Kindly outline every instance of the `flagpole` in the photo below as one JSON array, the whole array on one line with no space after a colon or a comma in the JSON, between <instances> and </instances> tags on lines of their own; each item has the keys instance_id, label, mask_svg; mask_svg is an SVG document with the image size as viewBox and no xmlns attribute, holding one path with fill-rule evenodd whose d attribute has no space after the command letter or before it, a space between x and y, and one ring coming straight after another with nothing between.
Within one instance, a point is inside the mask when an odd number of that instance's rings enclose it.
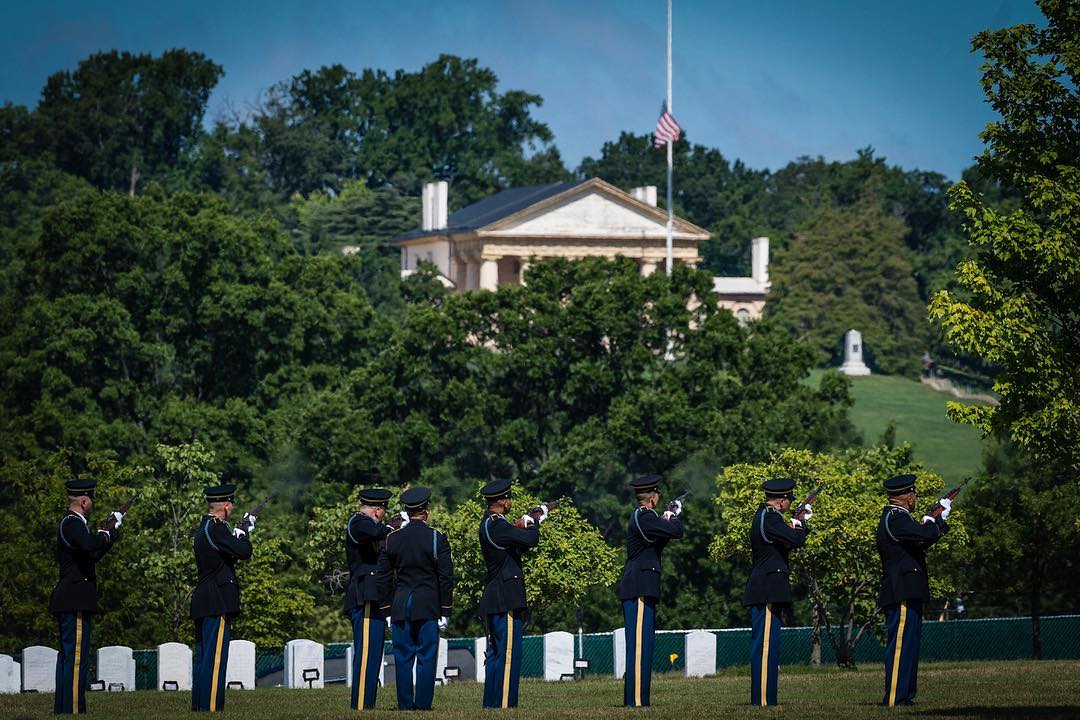
<instances>
[{"instance_id":1,"label":"flagpole","mask_svg":"<svg viewBox=\"0 0 1080 720\"><path fill-rule=\"evenodd\" d=\"M673 149L674 140L667 142L667 207L668 213L666 247L666 273L670 277L672 273L673 259L673 191L672 187L673 177ZM667 111L674 115L672 103L672 0L667 0Z\"/></svg>"}]
</instances>

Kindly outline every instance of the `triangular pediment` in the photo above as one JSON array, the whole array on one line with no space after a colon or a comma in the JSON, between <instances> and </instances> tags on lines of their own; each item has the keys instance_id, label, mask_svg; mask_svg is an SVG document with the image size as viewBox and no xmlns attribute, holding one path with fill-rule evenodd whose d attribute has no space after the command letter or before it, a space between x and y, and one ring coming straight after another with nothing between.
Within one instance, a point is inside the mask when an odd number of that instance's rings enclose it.
<instances>
[{"instance_id":1,"label":"triangular pediment","mask_svg":"<svg viewBox=\"0 0 1080 720\"><path fill-rule=\"evenodd\" d=\"M666 238L667 215L665 211L642 202L615 187L596 178L578 185L565 192L532 205L477 230L478 235L488 237L647 239L661 241ZM673 236L683 240L702 240L708 238L708 232L676 216L673 223Z\"/></svg>"}]
</instances>

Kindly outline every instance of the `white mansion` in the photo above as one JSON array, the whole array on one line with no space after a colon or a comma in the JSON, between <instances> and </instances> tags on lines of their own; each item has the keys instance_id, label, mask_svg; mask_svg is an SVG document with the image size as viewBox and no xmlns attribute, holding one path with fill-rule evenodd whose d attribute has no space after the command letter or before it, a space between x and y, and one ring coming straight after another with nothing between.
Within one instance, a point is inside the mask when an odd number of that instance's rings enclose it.
<instances>
[{"instance_id":1,"label":"white mansion","mask_svg":"<svg viewBox=\"0 0 1080 720\"><path fill-rule=\"evenodd\" d=\"M663 267L666 255L667 213L656 206L656 186L637 187L628 194L597 178L577 182L555 183L505 190L448 215L446 182L426 183L422 196L422 227L393 239L400 249L402 274L411 274L423 259L435 265L447 286L463 291L480 289L493 290L499 285L523 283L530 261L548 258L633 257L646 275ZM713 282L721 305L730 309L742 322L762 315L768 288L768 237L752 240L752 277L716 277ZM697 245L710 236L707 231L677 216L673 222L673 261L696 266L701 260Z\"/></svg>"}]
</instances>

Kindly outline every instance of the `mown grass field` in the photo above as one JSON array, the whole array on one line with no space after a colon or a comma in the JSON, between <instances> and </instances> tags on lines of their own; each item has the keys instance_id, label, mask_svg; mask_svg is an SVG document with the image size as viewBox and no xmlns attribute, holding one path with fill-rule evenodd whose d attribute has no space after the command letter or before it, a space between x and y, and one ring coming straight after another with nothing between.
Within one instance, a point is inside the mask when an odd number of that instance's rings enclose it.
<instances>
[{"instance_id":1,"label":"mown grass field","mask_svg":"<svg viewBox=\"0 0 1080 720\"><path fill-rule=\"evenodd\" d=\"M968 719L972 718L1080 718L1080 661L946 663L924 664L919 677L920 693L915 706L888 710L879 706L883 682L880 666L861 666L857 671L802 667L781 670L780 706L766 709L748 706L748 668L732 668L713 678L689 679L671 675L654 676L652 707L643 711L622 709L622 683L606 677L571 683L522 682L519 708L509 712L480 710L482 687L475 683L463 683L436 689L434 712L425 717L471 720L477 716L556 719L624 718L637 715L684 720L715 718L791 718L801 720L835 720L888 717ZM336 686L321 690L258 689L253 691L229 690L225 712L228 717L245 720L307 719L357 717L348 707L347 688ZM88 713L96 718L143 720L190 718L190 694L143 691L132 693L92 693L88 698ZM0 717L16 720L51 717L51 695L0 696ZM378 709L363 715L375 718L399 717L391 687L379 692Z\"/></svg>"},{"instance_id":2,"label":"mown grass field","mask_svg":"<svg viewBox=\"0 0 1080 720\"><path fill-rule=\"evenodd\" d=\"M872 375L851 378L855 403L849 412L849 417L867 443L873 443L881 437L890 423L896 428L896 443L907 442L913 446L915 458L951 482L975 472L981 467L983 445L980 431L970 426L954 424L945 417L946 403L957 398L933 390L919 382L901 377ZM808 381L816 387L824 371L813 371Z\"/></svg>"}]
</instances>

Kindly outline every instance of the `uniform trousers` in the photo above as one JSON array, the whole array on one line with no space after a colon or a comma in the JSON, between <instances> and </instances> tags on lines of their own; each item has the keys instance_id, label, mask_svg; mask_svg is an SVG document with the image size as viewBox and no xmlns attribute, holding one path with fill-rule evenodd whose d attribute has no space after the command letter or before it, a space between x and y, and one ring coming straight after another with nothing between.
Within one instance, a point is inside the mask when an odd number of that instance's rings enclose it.
<instances>
[{"instance_id":1,"label":"uniform trousers","mask_svg":"<svg viewBox=\"0 0 1080 720\"><path fill-rule=\"evenodd\" d=\"M374 602L366 602L361 606L350 609L350 616L353 628L353 648L351 706L354 710L364 708L370 709L375 707L378 686L383 657L385 625L383 616Z\"/></svg>"},{"instance_id":2,"label":"uniform trousers","mask_svg":"<svg viewBox=\"0 0 1080 720\"><path fill-rule=\"evenodd\" d=\"M624 690L624 705L630 707L641 707L650 705L651 674L653 662L656 598L646 597L640 597L623 601L625 630L626 635L625 644L626 652Z\"/></svg>"},{"instance_id":3,"label":"uniform trousers","mask_svg":"<svg viewBox=\"0 0 1080 720\"><path fill-rule=\"evenodd\" d=\"M59 714L80 714L86 712L86 692L89 680L86 665L90 655L90 644L92 620L92 614L84 611L57 613L60 632L60 648L57 656L55 678L54 713Z\"/></svg>"},{"instance_id":4,"label":"uniform trousers","mask_svg":"<svg viewBox=\"0 0 1080 720\"><path fill-rule=\"evenodd\" d=\"M752 635L751 682L750 705L777 705L777 690L780 659L780 637L782 605L769 603L751 606Z\"/></svg>"},{"instance_id":5,"label":"uniform trousers","mask_svg":"<svg viewBox=\"0 0 1080 720\"><path fill-rule=\"evenodd\" d=\"M522 654L521 650L523 630L522 609L501 613L489 614L487 618L488 632L488 646L485 658L485 680L483 700L483 708L502 708L517 707Z\"/></svg>"},{"instance_id":6,"label":"uniform trousers","mask_svg":"<svg viewBox=\"0 0 1080 720\"><path fill-rule=\"evenodd\" d=\"M195 647L192 672L192 711L219 712L223 710L226 685L226 671L230 640L230 620L226 615L199 618L195 620Z\"/></svg>"},{"instance_id":7,"label":"uniform trousers","mask_svg":"<svg viewBox=\"0 0 1080 720\"><path fill-rule=\"evenodd\" d=\"M885 651L885 690L882 704L889 707L909 704L914 700L917 689L917 678L922 620L922 602L917 600L908 600L884 607L888 640Z\"/></svg>"},{"instance_id":8,"label":"uniform trousers","mask_svg":"<svg viewBox=\"0 0 1080 720\"><path fill-rule=\"evenodd\" d=\"M410 594L405 607L405 619L394 621L392 625L392 644L395 661L395 680L399 710L417 709L426 710L431 708L433 699L439 641L438 622L434 619L411 620L412 598ZM414 662L415 666L415 691L413 679Z\"/></svg>"}]
</instances>

